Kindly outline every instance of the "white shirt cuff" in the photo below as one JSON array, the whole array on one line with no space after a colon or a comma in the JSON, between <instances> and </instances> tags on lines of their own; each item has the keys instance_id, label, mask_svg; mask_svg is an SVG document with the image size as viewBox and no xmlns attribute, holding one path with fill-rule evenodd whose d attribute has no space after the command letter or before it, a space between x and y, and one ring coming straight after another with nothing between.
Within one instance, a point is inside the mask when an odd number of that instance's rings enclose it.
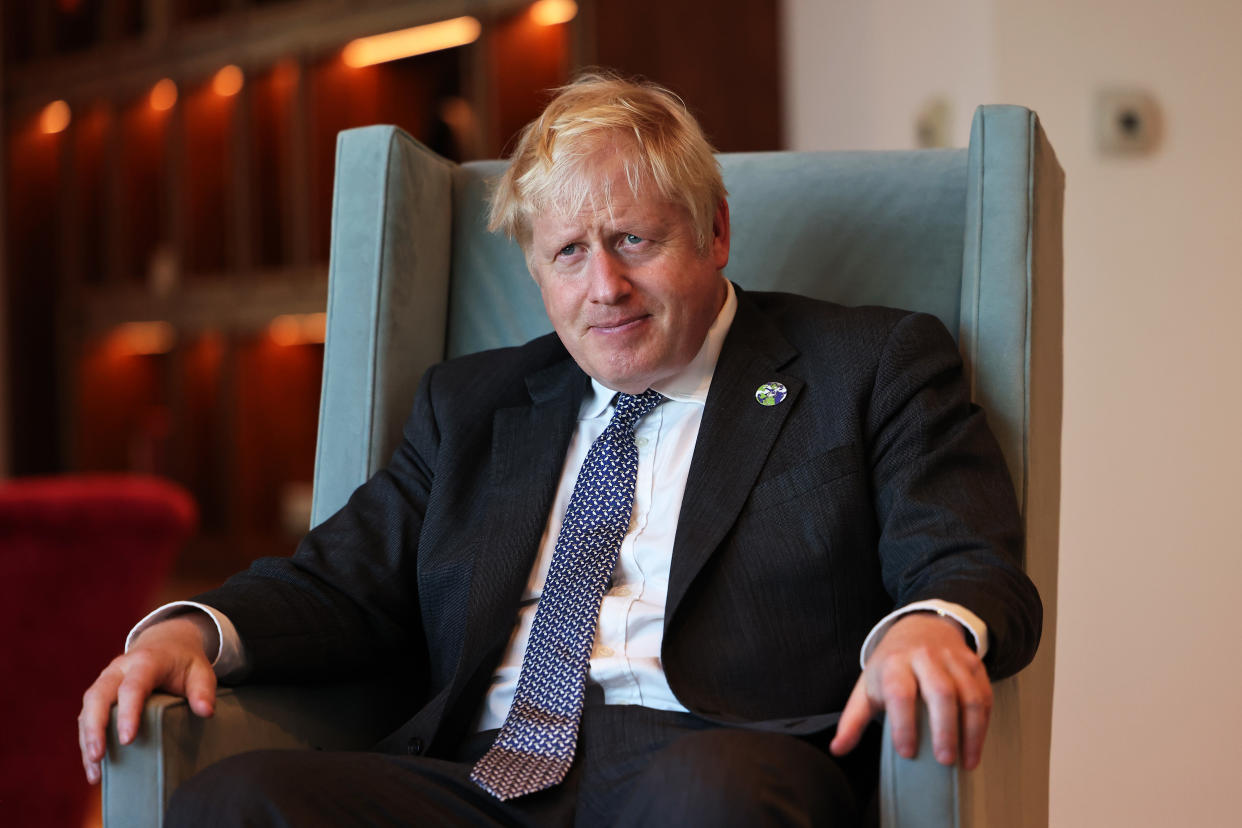
<instances>
[{"instance_id":1,"label":"white shirt cuff","mask_svg":"<svg viewBox=\"0 0 1242 828\"><path fill-rule=\"evenodd\" d=\"M136 639L143 631L157 623L193 610L198 610L206 614L213 622L217 645L216 654L206 653L212 660L212 667L218 679L226 679L241 671L246 665L244 648L236 629L227 616L212 607L194 601L175 601L158 608L143 618L128 634L124 645L127 653Z\"/></svg>"},{"instance_id":2,"label":"white shirt cuff","mask_svg":"<svg viewBox=\"0 0 1242 828\"><path fill-rule=\"evenodd\" d=\"M973 638L976 652L981 659L987 654L989 644L986 624L975 614L961 605L937 599L931 599L911 603L890 613L874 626L863 643L860 658L860 664L864 670L867 661L883 636L888 630L901 616L917 611L931 611L943 617L948 617L960 624Z\"/></svg>"}]
</instances>

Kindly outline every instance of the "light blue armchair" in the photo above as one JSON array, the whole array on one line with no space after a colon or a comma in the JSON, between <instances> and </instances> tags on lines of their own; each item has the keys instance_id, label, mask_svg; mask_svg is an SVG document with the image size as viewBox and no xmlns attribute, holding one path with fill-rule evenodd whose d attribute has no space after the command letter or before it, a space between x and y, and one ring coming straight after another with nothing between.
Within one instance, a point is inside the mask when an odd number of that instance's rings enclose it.
<instances>
[{"instance_id":1,"label":"light blue armchair","mask_svg":"<svg viewBox=\"0 0 1242 828\"><path fill-rule=\"evenodd\" d=\"M900 759L885 746L881 784L881 817L885 826L1046 825L1048 759L1055 621L1061 370L1061 213L1063 174L1033 112L1018 107L990 106L977 111L968 150L867 153L765 153L721 156L733 220L732 258L725 274L748 289L793 291L849 304L882 304L932 312L957 334L976 401L986 408L1011 470L1026 523L1026 566L1044 598L1046 618L1041 654L1027 671L996 686L997 704L982 768L970 774L936 764L926 748L913 760ZM392 454L422 370L444 357L525 341L550 329L518 247L485 231L484 191L503 162L452 165L393 127L379 126L342 132L338 147L327 338L312 521L324 520ZM104 770L104 815L109 826L157 825L172 788L198 768L231 753L268 745L364 749L404 718L402 705L379 687L280 688L252 687L223 692L213 721L197 721L179 699L158 695L147 707L142 735L133 747L111 746Z\"/></svg>"}]
</instances>

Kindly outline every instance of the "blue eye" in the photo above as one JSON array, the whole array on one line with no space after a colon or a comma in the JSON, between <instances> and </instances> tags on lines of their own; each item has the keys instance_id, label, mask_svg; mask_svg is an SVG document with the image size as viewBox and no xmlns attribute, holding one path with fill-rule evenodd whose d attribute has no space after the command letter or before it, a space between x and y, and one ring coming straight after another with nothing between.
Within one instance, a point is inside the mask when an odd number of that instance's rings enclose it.
<instances>
[{"instance_id":1,"label":"blue eye","mask_svg":"<svg viewBox=\"0 0 1242 828\"><path fill-rule=\"evenodd\" d=\"M625 239L626 243L631 244L636 244L641 243L643 239L633 234L626 234Z\"/></svg>"},{"instance_id":2,"label":"blue eye","mask_svg":"<svg viewBox=\"0 0 1242 828\"><path fill-rule=\"evenodd\" d=\"M576 251L577 244L571 243L561 249L558 253L558 255L565 256L572 256Z\"/></svg>"}]
</instances>

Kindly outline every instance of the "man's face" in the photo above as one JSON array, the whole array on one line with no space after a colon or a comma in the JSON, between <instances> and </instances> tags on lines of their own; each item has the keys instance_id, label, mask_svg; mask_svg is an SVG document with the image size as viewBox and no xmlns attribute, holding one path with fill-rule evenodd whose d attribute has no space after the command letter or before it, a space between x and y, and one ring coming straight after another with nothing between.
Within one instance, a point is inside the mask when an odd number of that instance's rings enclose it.
<instances>
[{"instance_id":1,"label":"man's face","mask_svg":"<svg viewBox=\"0 0 1242 828\"><path fill-rule=\"evenodd\" d=\"M711 240L702 256L696 247L694 227L685 208L643 191L634 196L614 155L600 159L595 203L588 202L576 216L548 209L534 218L527 256L529 268L541 291L548 316L567 350L584 371L611 389L637 394L681 371L697 353L727 294L721 271L729 259L728 203L722 201L716 212ZM610 183L611 205L605 203L601 190L605 182Z\"/></svg>"}]
</instances>

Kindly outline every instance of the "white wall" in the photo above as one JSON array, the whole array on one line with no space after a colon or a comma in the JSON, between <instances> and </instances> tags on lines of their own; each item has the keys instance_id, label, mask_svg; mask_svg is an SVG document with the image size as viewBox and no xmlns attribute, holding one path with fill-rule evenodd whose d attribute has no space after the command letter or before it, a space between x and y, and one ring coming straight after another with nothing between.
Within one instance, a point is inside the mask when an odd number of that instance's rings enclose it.
<instances>
[{"instance_id":1,"label":"white wall","mask_svg":"<svg viewBox=\"0 0 1242 828\"><path fill-rule=\"evenodd\" d=\"M1242 234L1242 52L1242 4L1232 0L1043 0L997 0L999 90L1039 110L1066 169L1066 317L1060 621L1053 740L1051 816L1054 825L1237 825L1235 778L1242 765L1242 647L1238 643L1237 585L1242 582L1242 544L1236 523L1242 463L1242 342L1235 316L1242 305L1242 275L1237 238ZM1106 160L1093 153L1089 108L1094 87L1105 82L1149 87L1165 109L1168 136L1162 151L1148 160Z\"/></svg>"},{"instance_id":2,"label":"white wall","mask_svg":"<svg viewBox=\"0 0 1242 828\"><path fill-rule=\"evenodd\" d=\"M786 84L786 134L791 148L804 150L914 147L914 115L934 97L946 97L950 103L952 146L966 144L975 103L992 98L994 85L991 0L785 0L784 61Z\"/></svg>"},{"instance_id":3,"label":"white wall","mask_svg":"<svg viewBox=\"0 0 1242 828\"><path fill-rule=\"evenodd\" d=\"M911 104L938 93L972 105L994 99L1036 108L1067 173L1065 224L1065 379L1059 599L1050 804L1051 826L1233 825L1238 821L1234 778L1242 767L1242 658L1235 596L1242 581L1242 541L1233 516L1242 509L1242 332L1242 271L1237 240L1242 229L1242 4L1233 0L965 0L933 4L953 22L977 13L989 25L981 47L977 28L955 27L936 46L948 55L940 72L927 72L926 4L885 2L868 7L908 6L909 16L850 10L852 3L786 0L791 145L794 149L910 147ZM1091 116L1094 91L1105 84L1135 86L1152 90L1165 111L1167 140L1155 156L1135 159L1103 158L1094 149ZM847 61L866 77L840 82ZM858 36L845 24L864 18ZM840 118L858 118L857 127L835 123Z\"/></svg>"}]
</instances>

